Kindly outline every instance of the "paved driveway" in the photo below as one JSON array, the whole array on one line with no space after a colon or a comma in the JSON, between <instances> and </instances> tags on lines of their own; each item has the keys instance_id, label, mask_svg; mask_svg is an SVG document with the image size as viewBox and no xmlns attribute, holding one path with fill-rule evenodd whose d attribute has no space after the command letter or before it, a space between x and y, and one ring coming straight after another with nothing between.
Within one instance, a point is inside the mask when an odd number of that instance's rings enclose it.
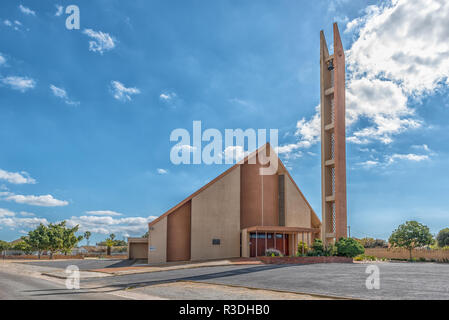
<instances>
[{"instance_id":1,"label":"paved driveway","mask_svg":"<svg viewBox=\"0 0 449 320\"><path fill-rule=\"evenodd\" d=\"M380 274L380 290L368 290L365 284L368 274L365 273L368 264L322 264L289 266L283 265L235 266L209 267L117 276L84 280L83 284L96 287L109 286L114 286L119 288L145 286L184 280L218 284L233 285L272 290L280 290L292 292L317 294L366 299L449 299L449 264L423 263L378 263Z\"/></svg>"},{"instance_id":2,"label":"paved driveway","mask_svg":"<svg viewBox=\"0 0 449 320\"><path fill-rule=\"evenodd\" d=\"M90 290L70 290L66 289L64 284L55 283L47 280L16 274L1 272L0 270L0 300L84 300L112 300L127 299L118 296L102 292L94 292Z\"/></svg>"}]
</instances>

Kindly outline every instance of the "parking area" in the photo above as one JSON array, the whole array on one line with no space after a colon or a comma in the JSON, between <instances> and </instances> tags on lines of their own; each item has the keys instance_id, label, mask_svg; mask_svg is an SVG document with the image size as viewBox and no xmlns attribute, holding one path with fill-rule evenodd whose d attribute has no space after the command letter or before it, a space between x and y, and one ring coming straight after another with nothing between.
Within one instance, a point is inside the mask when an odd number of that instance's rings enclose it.
<instances>
[{"instance_id":1,"label":"parking area","mask_svg":"<svg viewBox=\"0 0 449 320\"><path fill-rule=\"evenodd\" d=\"M367 289L366 281L370 274L366 273L368 264L335 264L293 265L232 266L223 266L176 270L108 277L100 279L86 279L85 284L100 286L111 286L123 288L130 287L134 288L157 285L179 281L185 281L238 286L260 289L341 297L361 299L449 299L449 264L425 263L380 263L374 264L379 270L380 289ZM189 299L196 299L194 295Z\"/></svg>"}]
</instances>

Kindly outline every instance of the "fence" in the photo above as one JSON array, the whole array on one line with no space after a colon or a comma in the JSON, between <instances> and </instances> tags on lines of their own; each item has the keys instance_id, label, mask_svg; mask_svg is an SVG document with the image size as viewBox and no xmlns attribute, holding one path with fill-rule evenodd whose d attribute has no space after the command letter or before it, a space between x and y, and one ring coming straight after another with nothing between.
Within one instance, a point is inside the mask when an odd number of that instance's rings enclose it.
<instances>
[{"instance_id":1,"label":"fence","mask_svg":"<svg viewBox=\"0 0 449 320\"><path fill-rule=\"evenodd\" d=\"M367 255L374 256L378 258L395 259L409 259L410 255L409 251L407 249L399 248L365 248L365 254ZM445 249L433 249L421 248L419 249L412 249L412 257L418 259L423 258L427 260L444 261L449 261L449 250Z\"/></svg>"},{"instance_id":2,"label":"fence","mask_svg":"<svg viewBox=\"0 0 449 320\"><path fill-rule=\"evenodd\" d=\"M88 250L81 248L77 248L73 249L71 253L66 255L61 253L56 253L53 255L53 259L72 259L95 258L106 258L123 259L127 259L127 247L113 247L111 254L107 256L106 253L107 248L104 246L99 246L95 247L89 247ZM34 252L30 254L22 251L16 250L8 250L0 252L0 258L9 259L38 259L38 252ZM41 260L50 259L50 253L44 251L41 255Z\"/></svg>"}]
</instances>

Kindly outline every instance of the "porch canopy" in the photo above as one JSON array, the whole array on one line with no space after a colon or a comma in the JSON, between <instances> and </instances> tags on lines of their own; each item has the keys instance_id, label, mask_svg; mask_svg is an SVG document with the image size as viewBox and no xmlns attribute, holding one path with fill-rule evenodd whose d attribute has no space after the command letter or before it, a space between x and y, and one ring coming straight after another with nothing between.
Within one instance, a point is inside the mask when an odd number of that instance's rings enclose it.
<instances>
[{"instance_id":1,"label":"porch canopy","mask_svg":"<svg viewBox=\"0 0 449 320\"><path fill-rule=\"evenodd\" d=\"M264 255L266 249L273 248L278 249L285 255L295 255L298 248L299 241L310 245L313 241L316 235L320 233L320 228L291 227L279 226L253 226L242 230L242 256L247 257ZM279 240L270 240L280 238Z\"/></svg>"}]
</instances>

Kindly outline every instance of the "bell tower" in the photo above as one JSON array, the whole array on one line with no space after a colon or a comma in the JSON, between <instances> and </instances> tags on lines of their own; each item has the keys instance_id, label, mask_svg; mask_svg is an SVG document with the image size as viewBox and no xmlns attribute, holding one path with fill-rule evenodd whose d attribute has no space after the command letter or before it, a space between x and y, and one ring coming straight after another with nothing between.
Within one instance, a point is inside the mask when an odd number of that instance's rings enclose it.
<instances>
[{"instance_id":1,"label":"bell tower","mask_svg":"<svg viewBox=\"0 0 449 320\"><path fill-rule=\"evenodd\" d=\"M345 126L345 56L337 24L334 22L333 29L334 36L333 43L334 47L333 54L330 56L323 31L321 31L320 38L321 102L321 157L322 179L322 225L321 236L324 244L331 243L342 237L347 237L347 211L346 188L346 149Z\"/></svg>"}]
</instances>

